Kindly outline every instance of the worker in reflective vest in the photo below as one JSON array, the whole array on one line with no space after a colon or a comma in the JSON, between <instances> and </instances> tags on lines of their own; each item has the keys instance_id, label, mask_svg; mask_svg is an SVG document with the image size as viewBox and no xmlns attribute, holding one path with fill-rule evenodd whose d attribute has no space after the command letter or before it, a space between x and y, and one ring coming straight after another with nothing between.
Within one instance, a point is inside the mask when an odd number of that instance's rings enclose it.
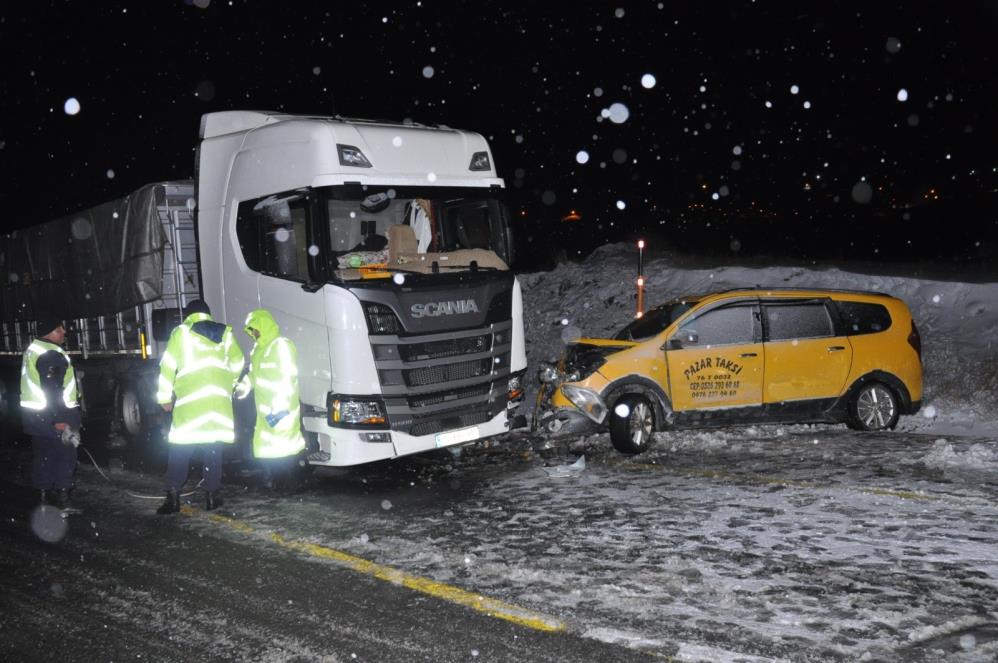
<instances>
[{"instance_id":1,"label":"worker in reflective vest","mask_svg":"<svg viewBox=\"0 0 998 663\"><path fill-rule=\"evenodd\" d=\"M77 462L77 449L81 420L76 377L70 358L61 346L65 340L66 332L63 322L57 318L37 322L36 329L39 336L32 341L23 355L20 388L20 405L24 432L31 436L33 457L32 464L32 483L41 493L41 503L55 506L67 513L79 513L69 505L69 492L73 485L73 475Z\"/></svg>"},{"instance_id":2,"label":"worker in reflective vest","mask_svg":"<svg viewBox=\"0 0 998 663\"><path fill-rule=\"evenodd\" d=\"M301 431L297 352L294 342L280 335L279 326L271 314L263 309L256 309L247 316L244 329L254 340L248 371L241 380L236 392L237 397L245 397L251 390L254 396L256 415L252 446L254 458L260 460L270 478L279 487L289 487L298 466L298 454L306 447Z\"/></svg>"},{"instance_id":3,"label":"worker in reflective vest","mask_svg":"<svg viewBox=\"0 0 998 663\"><path fill-rule=\"evenodd\" d=\"M244 357L229 326L213 321L206 303L196 299L184 309L185 319L171 334L165 351L161 359L157 401L166 412L172 412L172 420L168 436L169 450L166 484L166 499L156 512L162 515L178 512L180 490L186 481L191 457L198 450L202 455L207 510L215 509L223 503L221 495L222 445L235 443L232 393L243 367Z\"/></svg>"}]
</instances>

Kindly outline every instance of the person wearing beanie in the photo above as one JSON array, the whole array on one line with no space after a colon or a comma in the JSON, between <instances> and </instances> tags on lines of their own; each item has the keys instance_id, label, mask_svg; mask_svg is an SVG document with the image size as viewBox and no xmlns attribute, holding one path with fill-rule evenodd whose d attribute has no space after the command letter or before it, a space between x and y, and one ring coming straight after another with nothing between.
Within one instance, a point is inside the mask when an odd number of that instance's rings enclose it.
<instances>
[{"instance_id":1,"label":"person wearing beanie","mask_svg":"<svg viewBox=\"0 0 998 663\"><path fill-rule=\"evenodd\" d=\"M78 386L70 357L61 347L65 340L66 332L62 319L47 318L36 322L36 337L23 354L20 390L20 405L23 429L32 438L32 483L41 493L41 502L62 509L64 514L80 513L69 504L69 493L73 485L73 475L76 468L78 436L70 435L79 430L81 423Z\"/></svg>"},{"instance_id":2,"label":"person wearing beanie","mask_svg":"<svg viewBox=\"0 0 998 663\"><path fill-rule=\"evenodd\" d=\"M162 516L180 512L180 492L187 479L190 460L195 452L201 452L207 510L213 510L223 504L221 492L222 447L235 442L232 393L244 365L244 356L229 326L212 320L207 303L195 299L184 308L184 321L173 330L161 359L156 399L165 412L172 413L168 442L169 451L166 481L166 499L156 512Z\"/></svg>"}]
</instances>

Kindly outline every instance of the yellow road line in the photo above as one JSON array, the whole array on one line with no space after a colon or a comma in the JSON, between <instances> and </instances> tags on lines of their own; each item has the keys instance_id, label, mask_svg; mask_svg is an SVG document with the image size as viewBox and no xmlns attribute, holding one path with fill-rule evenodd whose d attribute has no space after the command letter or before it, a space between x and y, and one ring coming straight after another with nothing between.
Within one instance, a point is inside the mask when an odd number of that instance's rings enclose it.
<instances>
[{"instance_id":1,"label":"yellow road line","mask_svg":"<svg viewBox=\"0 0 998 663\"><path fill-rule=\"evenodd\" d=\"M334 562L348 569L450 602L470 608L478 612L536 630L547 632L559 632L567 630L566 623L549 616L426 578L418 576L328 547L317 544L288 539L274 532L269 538L275 543L285 548ZM223 524L244 533L258 534L253 528L242 521L219 514L209 514L208 518L217 523ZM198 512L188 507L182 507L183 512L189 516Z\"/></svg>"},{"instance_id":2,"label":"yellow road line","mask_svg":"<svg viewBox=\"0 0 998 663\"><path fill-rule=\"evenodd\" d=\"M726 480L741 481L766 485L783 485L802 488L834 488L841 485L828 482L811 482L753 475L740 475L711 470L676 470L677 473L686 476L695 476ZM904 499L933 501L942 499L941 497L910 491L888 489L875 487L869 488L851 488L845 487L846 490L856 490L863 493ZM650 463L625 462L616 464L623 468L670 470L669 466Z\"/></svg>"}]
</instances>

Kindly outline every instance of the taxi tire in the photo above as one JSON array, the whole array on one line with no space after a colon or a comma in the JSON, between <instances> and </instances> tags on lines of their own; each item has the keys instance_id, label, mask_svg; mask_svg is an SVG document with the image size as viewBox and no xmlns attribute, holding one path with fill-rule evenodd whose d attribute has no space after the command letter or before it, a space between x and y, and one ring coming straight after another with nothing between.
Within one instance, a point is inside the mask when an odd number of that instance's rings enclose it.
<instances>
[{"instance_id":1,"label":"taxi tire","mask_svg":"<svg viewBox=\"0 0 998 663\"><path fill-rule=\"evenodd\" d=\"M637 394L625 394L615 402L613 408L609 414L610 418L609 428L611 441L613 445L619 452L627 454L638 454L647 450L652 439L655 429L655 411L651 402L644 396ZM627 416L620 416L617 411L623 404L627 409Z\"/></svg>"},{"instance_id":2,"label":"taxi tire","mask_svg":"<svg viewBox=\"0 0 998 663\"><path fill-rule=\"evenodd\" d=\"M900 399L892 388L881 382L871 381L858 389L849 404L848 418L846 422L849 429L864 431L873 431L892 430L896 427L900 413Z\"/></svg>"}]
</instances>

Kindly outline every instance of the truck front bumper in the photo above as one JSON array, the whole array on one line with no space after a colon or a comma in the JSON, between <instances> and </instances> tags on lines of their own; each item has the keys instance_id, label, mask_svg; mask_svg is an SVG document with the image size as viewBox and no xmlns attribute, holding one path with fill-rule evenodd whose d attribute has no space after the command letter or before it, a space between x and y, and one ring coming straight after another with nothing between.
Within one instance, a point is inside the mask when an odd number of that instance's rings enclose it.
<instances>
[{"instance_id":1,"label":"truck front bumper","mask_svg":"<svg viewBox=\"0 0 998 663\"><path fill-rule=\"evenodd\" d=\"M523 424L522 417L514 417L512 411L504 410L488 421L477 425L435 434L416 436L393 430L382 430L360 431L330 427L323 417L303 417L304 429L317 434L319 450L309 454L309 464L334 467L355 465L400 457L464 444L509 432L513 428ZM369 432L382 432L388 434L388 442L368 442L363 435Z\"/></svg>"}]
</instances>

